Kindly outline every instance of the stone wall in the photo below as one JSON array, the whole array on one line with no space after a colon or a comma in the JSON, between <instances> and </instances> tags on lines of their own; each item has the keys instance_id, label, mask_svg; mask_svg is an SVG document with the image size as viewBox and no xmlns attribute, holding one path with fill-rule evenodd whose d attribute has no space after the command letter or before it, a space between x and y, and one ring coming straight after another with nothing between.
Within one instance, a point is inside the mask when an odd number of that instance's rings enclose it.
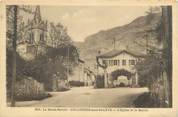
<instances>
[{"instance_id":1,"label":"stone wall","mask_svg":"<svg viewBox=\"0 0 178 117\"><path fill-rule=\"evenodd\" d=\"M38 98L38 96L41 96L45 94L44 85L44 84L39 82L35 80L30 77L29 77L25 79L23 79L21 80L16 82L16 87L14 88L16 88L15 92L17 101L18 100L28 100L36 98Z\"/></svg>"}]
</instances>

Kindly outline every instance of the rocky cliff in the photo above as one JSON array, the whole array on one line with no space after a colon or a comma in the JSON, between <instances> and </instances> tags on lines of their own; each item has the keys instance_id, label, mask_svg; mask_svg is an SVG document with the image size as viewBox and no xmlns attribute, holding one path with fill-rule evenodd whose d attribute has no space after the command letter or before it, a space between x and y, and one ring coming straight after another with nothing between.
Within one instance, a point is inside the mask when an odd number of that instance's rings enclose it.
<instances>
[{"instance_id":1,"label":"rocky cliff","mask_svg":"<svg viewBox=\"0 0 178 117\"><path fill-rule=\"evenodd\" d=\"M94 65L96 60L96 56L98 53L98 51L101 51L101 53L104 53L109 51L113 49L114 47L114 38L115 40L115 48L118 49L125 49L135 51L141 53L145 53L146 51L146 39L148 39L148 44L151 46L157 46L157 33L155 30L157 26L160 21L161 17L161 13L156 13L155 15L154 13L152 18L148 20L148 17L146 16L142 16L137 18L130 23L122 26L111 28L113 29L103 30L98 32L87 37L86 37L84 42L75 42L75 44L78 48L80 52L80 56L84 61L85 59L86 64L92 69L94 68Z\"/></svg>"}]
</instances>

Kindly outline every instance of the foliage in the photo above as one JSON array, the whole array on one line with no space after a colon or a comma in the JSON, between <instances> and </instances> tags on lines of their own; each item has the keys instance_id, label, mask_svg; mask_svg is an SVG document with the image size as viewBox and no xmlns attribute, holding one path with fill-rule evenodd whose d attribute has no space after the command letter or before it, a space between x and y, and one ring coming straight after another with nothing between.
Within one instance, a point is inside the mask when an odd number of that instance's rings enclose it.
<instances>
[{"instance_id":1,"label":"foliage","mask_svg":"<svg viewBox=\"0 0 178 117\"><path fill-rule=\"evenodd\" d=\"M55 48L59 47L58 46L71 44L72 43L72 39L71 38L68 34L67 32L67 28L65 27L60 23L59 22L56 26L54 23L50 23L50 27L49 34L51 43L50 45Z\"/></svg>"},{"instance_id":2,"label":"foliage","mask_svg":"<svg viewBox=\"0 0 178 117\"><path fill-rule=\"evenodd\" d=\"M9 49L6 49L6 64L7 72L6 70L7 76L7 80L6 78L7 82L7 87L10 87L12 78L12 68L13 62L12 64L13 60L13 51ZM21 73L21 69L25 66L24 65L26 62L20 57L18 53L16 53L16 65L17 63L16 68L17 80L20 80L23 76L24 78L22 71Z\"/></svg>"},{"instance_id":3,"label":"foliage","mask_svg":"<svg viewBox=\"0 0 178 117\"><path fill-rule=\"evenodd\" d=\"M149 56L142 61L137 63L136 68L138 70L139 80L139 84L142 86L146 86L150 88L153 83L154 82L160 77L161 73L163 70L163 66L161 58L158 57L153 55L151 55Z\"/></svg>"},{"instance_id":4,"label":"foliage","mask_svg":"<svg viewBox=\"0 0 178 117\"><path fill-rule=\"evenodd\" d=\"M47 77L49 78L50 76L58 71L61 72L61 76L66 77L66 69L63 63L69 55L70 61L71 63L75 63L75 59L78 58L78 51L76 48L72 43L71 39L67 33L67 28L62 25L63 24L58 23L56 26L52 24L52 28L54 31L54 33L51 33L51 36L54 35L54 40L57 45L58 46L52 47L48 47L47 50L46 54L37 56L34 60L28 62L23 60L17 53L17 76L21 78L27 76L31 76L37 80L41 82L45 81ZM13 6L9 5L6 7L7 13L7 46L8 49L7 54L7 60L8 66L7 64L7 69L8 81L12 76L12 51L9 50L12 49L13 31L13 26L14 18L13 20L14 15ZM26 13L34 14L30 6L18 6L17 31L17 39L21 39L22 35L23 37L23 32L22 25L24 25L23 18L19 13L20 11L24 11Z\"/></svg>"},{"instance_id":5,"label":"foliage","mask_svg":"<svg viewBox=\"0 0 178 117\"><path fill-rule=\"evenodd\" d=\"M17 52L17 80L19 80L23 78L28 78L25 76L29 76L40 82L42 82L50 85L52 78L54 74L59 73L59 78L65 80L67 79L66 70L66 66L64 66L63 62L64 62L66 55L66 49L65 47L57 48L48 47L46 54L38 56L34 60L30 61L26 61L19 56ZM7 83L8 87L10 87L12 75L12 51L9 49L7 49ZM74 58L75 54L71 54L75 52L76 52L75 47L71 45L70 48L70 58ZM71 61L74 65L75 64L75 60L73 59L71 59ZM72 73L72 71L69 72Z\"/></svg>"},{"instance_id":6,"label":"foliage","mask_svg":"<svg viewBox=\"0 0 178 117\"><path fill-rule=\"evenodd\" d=\"M23 68L23 73L28 76L32 76L32 77L41 82L49 82L49 81L52 77L52 75L58 72L60 72L61 78L66 78L66 68L62 65L60 57L62 57L56 53L53 53L55 52L51 50L49 51L44 55L39 56L35 59L26 63L24 69Z\"/></svg>"},{"instance_id":7,"label":"foliage","mask_svg":"<svg viewBox=\"0 0 178 117\"><path fill-rule=\"evenodd\" d=\"M154 14L160 12L160 7L150 7L146 13L147 13L147 18L146 23L149 24L150 24L152 19L154 18Z\"/></svg>"},{"instance_id":8,"label":"foliage","mask_svg":"<svg viewBox=\"0 0 178 117\"><path fill-rule=\"evenodd\" d=\"M63 61L67 58L65 57L69 57L69 59L73 62L75 62L75 58L78 58L79 56L78 50L77 49L74 45L70 44L66 45L64 44L60 44L57 48L49 47L48 46L48 51L46 55L49 56L50 56L54 58L57 56L61 56L62 57L62 61Z\"/></svg>"},{"instance_id":9,"label":"foliage","mask_svg":"<svg viewBox=\"0 0 178 117\"><path fill-rule=\"evenodd\" d=\"M7 5L6 8L6 18L7 16L6 24L7 22L6 29L7 27L6 32L7 38L6 42L7 40L7 46L10 48L12 48L13 32L14 33L13 31L14 27L14 20L15 22L14 15L14 9L13 11L14 6L12 5ZM20 14L21 11L24 11L26 13L33 14L33 12L30 6L26 6L22 5L24 6L18 6L17 19L17 39L15 40L19 41L24 35L24 25L23 16L21 15Z\"/></svg>"},{"instance_id":10,"label":"foliage","mask_svg":"<svg viewBox=\"0 0 178 117\"><path fill-rule=\"evenodd\" d=\"M157 96L155 95L154 94L154 99L151 93L144 93L139 96L137 98L134 102L135 107L143 108L147 108L160 107L160 103L161 104Z\"/></svg>"}]
</instances>

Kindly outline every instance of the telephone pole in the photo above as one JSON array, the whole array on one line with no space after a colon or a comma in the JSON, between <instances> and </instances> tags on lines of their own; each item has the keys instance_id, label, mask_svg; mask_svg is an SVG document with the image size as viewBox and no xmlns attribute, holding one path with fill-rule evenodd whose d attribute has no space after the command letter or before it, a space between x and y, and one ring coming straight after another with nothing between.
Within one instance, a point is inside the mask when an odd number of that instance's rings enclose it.
<instances>
[{"instance_id":1,"label":"telephone pole","mask_svg":"<svg viewBox=\"0 0 178 117\"><path fill-rule=\"evenodd\" d=\"M114 36L113 41L113 42L114 50L115 50L116 38Z\"/></svg>"},{"instance_id":2,"label":"telephone pole","mask_svg":"<svg viewBox=\"0 0 178 117\"><path fill-rule=\"evenodd\" d=\"M13 7L14 16L13 29L13 43L12 41L13 45L13 60L12 71L12 75L11 90L11 107L14 107L15 105L15 91L16 77L16 47L17 43L16 45L17 35L17 19L18 7L19 6L15 5Z\"/></svg>"},{"instance_id":3,"label":"telephone pole","mask_svg":"<svg viewBox=\"0 0 178 117\"><path fill-rule=\"evenodd\" d=\"M70 62L70 58L69 60L70 56L70 52L69 54L70 50L70 46L68 44L67 49L67 83L69 86L69 72L70 64L69 66Z\"/></svg>"}]
</instances>

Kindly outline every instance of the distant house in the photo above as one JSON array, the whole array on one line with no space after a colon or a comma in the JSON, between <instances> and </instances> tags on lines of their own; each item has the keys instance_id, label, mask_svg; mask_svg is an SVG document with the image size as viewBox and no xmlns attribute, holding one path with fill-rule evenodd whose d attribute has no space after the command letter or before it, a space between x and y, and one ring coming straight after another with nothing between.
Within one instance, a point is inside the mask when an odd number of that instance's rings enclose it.
<instances>
[{"instance_id":1,"label":"distant house","mask_svg":"<svg viewBox=\"0 0 178 117\"><path fill-rule=\"evenodd\" d=\"M52 84L50 85L51 87L51 91L64 91L69 89L68 83L66 79L62 78L61 77L59 72L55 74L54 74L51 80L52 80Z\"/></svg>"},{"instance_id":2,"label":"distant house","mask_svg":"<svg viewBox=\"0 0 178 117\"><path fill-rule=\"evenodd\" d=\"M83 60L79 59L77 61L77 65L72 68L72 73L69 77L69 81L78 81L83 82L84 80L84 72L85 62Z\"/></svg>"},{"instance_id":3,"label":"distant house","mask_svg":"<svg viewBox=\"0 0 178 117\"><path fill-rule=\"evenodd\" d=\"M71 85L75 84L77 86L89 86L93 85L94 79L94 74L90 69L85 66L85 62L83 60L79 59L78 58L77 64L76 66L72 68L72 74L69 75L69 81L71 84Z\"/></svg>"},{"instance_id":4,"label":"distant house","mask_svg":"<svg viewBox=\"0 0 178 117\"><path fill-rule=\"evenodd\" d=\"M102 65L104 64L108 67L104 70L102 67L98 67L98 70L99 74L104 74L105 71L107 75L105 76L108 77L104 79L105 85L105 87L114 86L114 87L119 86L138 86L138 76L137 71L135 68L136 63L139 61L144 59L144 55L136 53L130 52L132 51L124 50L113 50L106 53L102 54L101 54L97 56L98 60Z\"/></svg>"}]
</instances>

